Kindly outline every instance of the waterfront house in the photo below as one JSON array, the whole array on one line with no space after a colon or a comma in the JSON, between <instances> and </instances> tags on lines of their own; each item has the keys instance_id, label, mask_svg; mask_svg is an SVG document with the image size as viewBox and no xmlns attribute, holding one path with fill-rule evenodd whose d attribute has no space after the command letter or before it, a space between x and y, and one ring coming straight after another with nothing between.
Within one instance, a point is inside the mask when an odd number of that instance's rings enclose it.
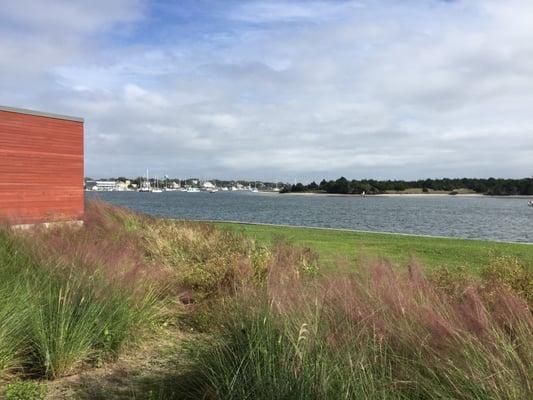
<instances>
[{"instance_id":1,"label":"waterfront house","mask_svg":"<svg viewBox=\"0 0 533 400\"><path fill-rule=\"evenodd\" d=\"M49 222L81 220L84 211L83 174L84 161L83 146L83 136L84 124L83 119L79 118L30 110L0 106L0 221L12 224L29 224Z\"/></svg>"},{"instance_id":2,"label":"waterfront house","mask_svg":"<svg viewBox=\"0 0 533 400\"><path fill-rule=\"evenodd\" d=\"M205 181L202 185L203 188L207 190L212 189L214 189L216 187L213 183L209 181Z\"/></svg>"}]
</instances>

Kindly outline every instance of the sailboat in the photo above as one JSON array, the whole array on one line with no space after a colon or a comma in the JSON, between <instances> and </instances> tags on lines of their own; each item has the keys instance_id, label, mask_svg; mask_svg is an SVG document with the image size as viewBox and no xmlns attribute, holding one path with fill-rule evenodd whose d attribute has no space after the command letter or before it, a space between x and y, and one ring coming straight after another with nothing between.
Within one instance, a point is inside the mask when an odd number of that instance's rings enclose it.
<instances>
[{"instance_id":1,"label":"sailboat","mask_svg":"<svg viewBox=\"0 0 533 400\"><path fill-rule=\"evenodd\" d=\"M138 188L138 192L151 192L152 190L149 179L148 174L148 170L147 168L146 175L146 181L144 182L143 183L141 179L139 190Z\"/></svg>"},{"instance_id":2,"label":"sailboat","mask_svg":"<svg viewBox=\"0 0 533 400\"><path fill-rule=\"evenodd\" d=\"M162 189L159 188L158 183L158 179L156 176L156 184L155 188L152 189L152 193L162 193Z\"/></svg>"},{"instance_id":3,"label":"sailboat","mask_svg":"<svg viewBox=\"0 0 533 400\"><path fill-rule=\"evenodd\" d=\"M174 186L174 181L172 187L171 186L170 182L169 177L166 173L165 175L165 183L163 186L163 191L167 192L168 191L176 191L176 189Z\"/></svg>"}]
</instances>

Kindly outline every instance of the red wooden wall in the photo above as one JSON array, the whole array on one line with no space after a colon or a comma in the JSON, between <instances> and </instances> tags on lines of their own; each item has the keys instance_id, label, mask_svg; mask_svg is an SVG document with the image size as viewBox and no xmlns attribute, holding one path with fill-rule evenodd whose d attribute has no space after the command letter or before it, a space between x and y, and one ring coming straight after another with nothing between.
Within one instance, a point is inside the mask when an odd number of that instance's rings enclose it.
<instances>
[{"instance_id":1,"label":"red wooden wall","mask_svg":"<svg viewBox=\"0 0 533 400\"><path fill-rule=\"evenodd\" d=\"M82 219L84 208L83 177L83 121L75 118L45 115L34 115L29 111L0 108L0 221L6 221L13 224L21 224Z\"/></svg>"}]
</instances>

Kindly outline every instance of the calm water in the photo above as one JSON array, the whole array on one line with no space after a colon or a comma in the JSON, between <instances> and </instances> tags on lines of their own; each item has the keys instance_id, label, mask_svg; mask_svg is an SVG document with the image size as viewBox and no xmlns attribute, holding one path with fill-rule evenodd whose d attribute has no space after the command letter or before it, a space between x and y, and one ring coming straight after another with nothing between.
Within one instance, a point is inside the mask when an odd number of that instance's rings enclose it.
<instances>
[{"instance_id":1,"label":"calm water","mask_svg":"<svg viewBox=\"0 0 533 400\"><path fill-rule=\"evenodd\" d=\"M175 192L153 193L119 192L104 192L99 194L87 193L87 198L99 197L106 201L157 216L182 219L224 220L320 227L444 236L533 243L533 207L527 207L527 200L518 198L470 197L445 196L441 197L343 197L322 195L318 196L302 196L240 192L196 193Z\"/></svg>"}]
</instances>

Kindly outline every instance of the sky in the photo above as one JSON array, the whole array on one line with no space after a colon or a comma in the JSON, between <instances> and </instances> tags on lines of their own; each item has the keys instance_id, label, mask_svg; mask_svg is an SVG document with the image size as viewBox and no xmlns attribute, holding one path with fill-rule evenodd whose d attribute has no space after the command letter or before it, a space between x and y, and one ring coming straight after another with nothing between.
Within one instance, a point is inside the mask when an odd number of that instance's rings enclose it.
<instances>
[{"instance_id":1,"label":"sky","mask_svg":"<svg viewBox=\"0 0 533 400\"><path fill-rule=\"evenodd\" d=\"M339 178L411 179L449 177L525 177L533 175L533 0L190 0L168 1L122 0L0 0L0 105L27 108L85 118L85 175L94 177L137 176L150 169L150 175L202 178L299 181Z\"/></svg>"}]
</instances>

